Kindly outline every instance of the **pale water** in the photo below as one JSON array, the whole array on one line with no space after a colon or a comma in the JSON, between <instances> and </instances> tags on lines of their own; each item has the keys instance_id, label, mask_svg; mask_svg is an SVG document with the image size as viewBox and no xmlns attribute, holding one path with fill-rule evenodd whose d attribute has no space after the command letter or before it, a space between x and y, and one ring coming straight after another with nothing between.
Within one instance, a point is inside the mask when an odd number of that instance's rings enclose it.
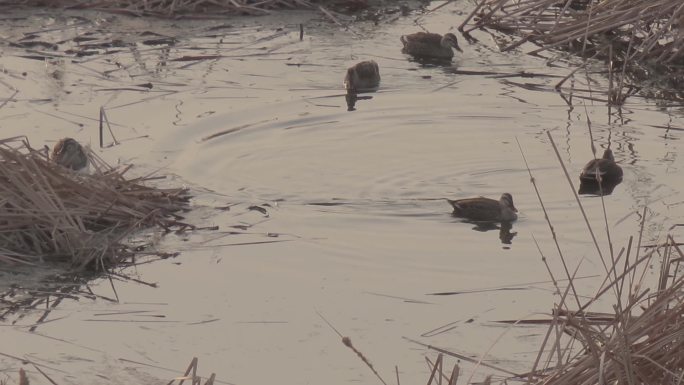
<instances>
[{"instance_id":1,"label":"pale water","mask_svg":"<svg viewBox=\"0 0 684 385\"><path fill-rule=\"evenodd\" d=\"M412 16L377 25L358 23L346 31L314 13L284 12L272 17L227 19L220 21L160 21L102 14L41 11L26 19L3 15L0 33L3 41L17 41L23 33L36 32L42 41L59 42L94 30L97 38L132 40L148 30L180 39L174 47L138 44L109 54L76 58L63 54L69 43L50 53L66 57L48 62L21 57L36 53L3 44L1 51L0 96L13 99L0 109L1 136L27 135L34 146L50 145L66 135L88 144L107 161L133 163L140 174L156 170L196 190L195 209L187 219L202 226L218 225L221 229L160 239L159 250L182 253L177 257L141 265L124 273L159 287L124 281L95 280L88 285L95 293L120 302L84 296L63 299L33 333L29 331L45 308L10 313L0 327L0 353L30 359L59 384L167 383L198 356L201 375L216 373L221 384L378 384L378 380L317 313L321 314L354 343L388 382L394 382L396 364L402 383L426 383L429 373L423 357L435 354L402 338L407 337L474 357L515 372L529 370L546 327L509 327L492 321L543 317L558 299L535 242L536 238L563 290L565 274L517 143L522 146L571 271L580 263L577 285L582 295L593 296L605 271L546 133L549 129L575 186L581 167L592 157L586 113L591 117L593 138L600 154L609 144L625 173L624 182L604 199L615 253L639 232L643 207L648 204L644 243L663 241L669 227L682 221L681 105L658 106L654 100L631 97L620 114L610 115L604 103L574 97L572 108L551 88L572 70L567 61L559 60L549 67L544 59L523 54L532 47L500 54L493 40L508 37L476 31L477 44L460 41L465 53L456 57L451 67L422 66L400 53L399 35L420 30ZM452 216L445 198L496 197L511 192L521 218L507 231L479 229ZM383 79L379 91L357 101L355 112L347 109L342 82L347 66L368 58L378 61ZM471 9L467 4L450 5L419 19L425 29L442 33L455 29ZM605 257L609 256L601 198L581 197ZM606 75L593 72L590 83L582 71L572 80L583 96L605 97ZM99 149L97 116L102 105L121 145ZM3 283L38 289L46 272L2 273ZM21 362L3 355L2 366L14 380ZM25 366L34 385L49 382L30 366ZM197 61L173 60L197 55L222 55L217 59ZM501 373L480 367L474 378ZM267 215L248 208L254 204L267 209ZM299 22L305 25L304 40L299 41ZM212 208L234 204L227 213ZM515 76L522 71L540 76ZM464 365L466 377L474 368Z\"/></svg>"}]
</instances>

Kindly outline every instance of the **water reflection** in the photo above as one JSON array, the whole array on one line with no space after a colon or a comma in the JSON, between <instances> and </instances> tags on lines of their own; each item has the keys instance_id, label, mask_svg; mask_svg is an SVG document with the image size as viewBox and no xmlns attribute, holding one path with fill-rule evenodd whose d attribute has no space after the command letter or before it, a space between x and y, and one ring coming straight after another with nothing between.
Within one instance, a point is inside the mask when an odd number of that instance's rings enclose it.
<instances>
[{"instance_id":1,"label":"water reflection","mask_svg":"<svg viewBox=\"0 0 684 385\"><path fill-rule=\"evenodd\" d=\"M455 68L453 63L451 59L423 58L425 57L410 57L407 61L417 63L423 68L448 68L453 67Z\"/></svg>"},{"instance_id":2,"label":"water reflection","mask_svg":"<svg viewBox=\"0 0 684 385\"><path fill-rule=\"evenodd\" d=\"M593 195L604 196L612 194L615 187L620 184L622 180L614 181L604 181L601 183L594 181L580 179L580 185L578 190L578 194L583 195Z\"/></svg>"},{"instance_id":3,"label":"water reflection","mask_svg":"<svg viewBox=\"0 0 684 385\"><path fill-rule=\"evenodd\" d=\"M513 223L508 221L502 222L485 222L465 221L465 223L470 223L475 225L472 229L479 232L485 232L495 230L499 230L499 238L502 244L507 245L511 245L513 239L518 233L512 231L512 227ZM451 215L457 218L462 219L456 215Z\"/></svg>"},{"instance_id":4,"label":"water reflection","mask_svg":"<svg viewBox=\"0 0 684 385\"><path fill-rule=\"evenodd\" d=\"M359 97L357 94L367 92L375 92L379 87L381 79L378 64L372 60L360 62L349 68L345 76L344 83L347 93L345 97L348 109L348 111L354 111L357 100L373 99L369 96Z\"/></svg>"},{"instance_id":5,"label":"water reflection","mask_svg":"<svg viewBox=\"0 0 684 385\"><path fill-rule=\"evenodd\" d=\"M356 92L349 90L345 96L346 102L348 107L347 111L354 111L356 110L355 106L357 101L360 100L370 100L374 97L370 96L359 96Z\"/></svg>"}]
</instances>

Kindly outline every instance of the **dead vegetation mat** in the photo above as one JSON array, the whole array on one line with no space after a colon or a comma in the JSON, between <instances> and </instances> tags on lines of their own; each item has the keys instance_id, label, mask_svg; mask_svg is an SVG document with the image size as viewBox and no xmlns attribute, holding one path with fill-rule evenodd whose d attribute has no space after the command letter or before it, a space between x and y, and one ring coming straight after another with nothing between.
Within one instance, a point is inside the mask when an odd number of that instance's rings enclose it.
<instances>
[{"instance_id":1,"label":"dead vegetation mat","mask_svg":"<svg viewBox=\"0 0 684 385\"><path fill-rule=\"evenodd\" d=\"M488 27L518 34L523 37L502 49L510 50L526 42L532 42L541 46L532 53L558 47L569 47L587 52L602 52L607 55L609 49L615 50L615 57L624 60L654 61L665 64L684 64L684 4L679 0L532 0L527 1L507 0L481 0L472 15L460 28L466 32L477 28ZM473 24L465 30L464 25L472 20Z\"/></svg>"},{"instance_id":2,"label":"dead vegetation mat","mask_svg":"<svg viewBox=\"0 0 684 385\"><path fill-rule=\"evenodd\" d=\"M179 213L188 210L190 195L186 188L164 188L150 187L148 182L162 178L152 175L127 179L125 175L131 167L111 167L91 151L87 149L92 169L90 173L77 173L51 162L46 151L33 149L25 137L0 140L0 263L17 264L36 264L47 261L70 263L76 270L89 269L101 270L131 258L144 249L139 246L132 246L130 240L144 229L154 229L166 232L186 229L194 227L183 222Z\"/></svg>"},{"instance_id":3,"label":"dead vegetation mat","mask_svg":"<svg viewBox=\"0 0 684 385\"><path fill-rule=\"evenodd\" d=\"M18 3L26 6L41 7L45 6L74 9L92 9L141 16L172 17L179 17L191 15L202 17L215 17L219 15L258 15L269 14L272 10L289 9L318 9L324 5L341 12L354 12L372 7L382 6L385 0L148 0L143 1L137 0L25 0ZM394 1L388 0L386 5L393 5Z\"/></svg>"}]
</instances>

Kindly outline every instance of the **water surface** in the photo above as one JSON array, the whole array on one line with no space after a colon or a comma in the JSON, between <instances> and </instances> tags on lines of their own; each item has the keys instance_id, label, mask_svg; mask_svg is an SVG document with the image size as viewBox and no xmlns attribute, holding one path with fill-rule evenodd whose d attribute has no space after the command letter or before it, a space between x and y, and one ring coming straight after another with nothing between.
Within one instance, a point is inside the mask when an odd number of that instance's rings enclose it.
<instances>
[{"instance_id":1,"label":"water surface","mask_svg":"<svg viewBox=\"0 0 684 385\"><path fill-rule=\"evenodd\" d=\"M492 40L505 37L476 32L477 44L460 43L465 52L449 66L423 66L400 53L399 35L420 30L412 16L377 25L360 23L344 30L313 13L279 13L276 18L232 18L227 21L161 21L88 13L86 21L52 10L23 20L3 19L0 35L8 41L37 30L42 39L66 40L97 27L106 36L133 40L146 30L180 38L175 46L136 45L103 55L45 61L27 59L25 50L2 46L0 85L4 96L17 95L0 110L3 136L27 135L36 147L68 135L89 144L110 163L132 162L140 174L158 169L198 191L190 221L220 226L220 231L162 238L158 249L183 252L179 257L142 265L124 272L159 287L124 281L95 280L89 285L96 294L121 301L85 297L63 300L34 332L27 331L43 313L40 309L10 316L2 326L3 353L32 359L61 384L167 383L197 355L203 375L216 372L223 384L373 383L377 380L316 312L322 314L369 358L386 380L392 381L396 364L403 383L426 383L429 373L423 360L428 351L401 338L408 337L475 357L489 351L486 361L518 372L529 368L546 328L500 326L492 321L542 316L557 298L535 240L563 290L565 274L518 145L522 147L570 269L578 269L580 295L593 296L604 268L546 133L549 129L576 189L580 169L592 156L586 114L598 152L610 145L626 174L611 196L580 198L606 259L609 254L602 206L605 202L610 234L616 252L639 230L643 207L648 204L644 243L663 241L669 227L682 221L680 140L682 123L682 106L661 107L653 100L631 97L620 113L610 115L606 104L576 97L570 106L551 88L571 71L572 59L548 62L520 51L500 54ZM497 197L511 192L521 216L506 234L497 228L487 231L453 217L444 198ZM379 62L382 78L381 88L348 112L341 81L348 66L367 58ZM419 19L422 26L437 33L455 29L469 12L469 5L450 5ZM100 106L104 107L120 145L99 149L97 121ZM571 79L577 89L588 89L599 99L608 86L596 63L590 82L584 74ZM221 55L213 60L173 60L192 55ZM30 367L31 383L48 383ZM3 357L5 367L18 369L20 362ZM299 40L299 22L305 23L305 39ZM20 285L35 287L28 279L19 277ZM212 208L234 204L226 213ZM266 209L267 215L248 207L255 205Z\"/></svg>"}]
</instances>

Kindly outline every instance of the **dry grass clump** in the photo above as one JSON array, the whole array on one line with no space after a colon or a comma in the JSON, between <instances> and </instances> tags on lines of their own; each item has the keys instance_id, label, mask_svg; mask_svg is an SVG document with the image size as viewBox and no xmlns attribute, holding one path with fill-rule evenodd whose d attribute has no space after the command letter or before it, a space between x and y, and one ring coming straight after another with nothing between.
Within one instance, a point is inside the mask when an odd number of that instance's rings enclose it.
<instances>
[{"instance_id":1,"label":"dry grass clump","mask_svg":"<svg viewBox=\"0 0 684 385\"><path fill-rule=\"evenodd\" d=\"M90 268L101 269L135 255L137 250L126 244L126 240L137 230L154 227L168 230L173 227L185 228L190 225L179 222L182 218L175 213L188 209L189 193L185 188L163 189L145 186L145 182L158 177L147 177L127 179L123 176L131 167L113 169L89 150L93 173L77 173L49 161L45 152L33 149L26 138L18 137L0 140L0 262L33 264L45 261L68 261L76 269Z\"/></svg>"},{"instance_id":2,"label":"dry grass clump","mask_svg":"<svg viewBox=\"0 0 684 385\"><path fill-rule=\"evenodd\" d=\"M533 42L541 46L535 53L551 48L569 48L590 54L602 51L607 56L607 49L614 49L624 61L652 61L661 64L683 64L684 54L684 3L680 0L529 0L525 1L511 0L481 0L473 14L463 24L460 28L464 32L464 26L477 15L473 24L465 32L482 27L489 27L521 34L523 38L504 48L504 50L512 49L527 41Z\"/></svg>"},{"instance_id":3,"label":"dry grass clump","mask_svg":"<svg viewBox=\"0 0 684 385\"><path fill-rule=\"evenodd\" d=\"M585 304L578 311L568 311L563 302L555 308L547 337L554 332L565 332L550 341L549 352L542 370L534 370L526 375L528 379L527 383L555 385L578 384L684 384L684 275L677 272L684 256L678 247L670 237L668 243L651 251L631 264L624 264L622 271L616 262L608 278L609 284L605 285L597 297ZM653 256L659 254L663 261L658 284L651 289L642 287L640 276L644 277ZM593 313L585 310L606 293L614 293L618 295L613 307L614 313ZM578 343L577 353L568 347ZM543 356L541 351L535 368Z\"/></svg>"},{"instance_id":4,"label":"dry grass clump","mask_svg":"<svg viewBox=\"0 0 684 385\"><path fill-rule=\"evenodd\" d=\"M677 243L670 236L667 243L659 246L630 263L629 251L624 256L624 249L619 253L625 260L617 259L604 279L604 283L596 296L573 310L568 308L580 303L580 298L570 294L573 283L569 284L560 301L553 309L550 320L518 320L515 324L533 324L548 323L548 329L531 372L508 377L503 383L519 383L539 385L577 385L628 384L633 385L684 384L684 274L680 271L684 256ZM432 371L428 385L446 380L449 385L457 385L460 367L455 366L450 377L443 373L442 355L446 354L474 364L496 370L508 376L512 373L505 369L483 362L484 356L478 360L429 345L420 344L441 352L434 364L430 362ZM653 258L660 258L662 262L659 278L652 288L648 288L644 281L651 266ZM613 313L590 312L589 307L606 299L613 302ZM491 384L491 375L483 383Z\"/></svg>"},{"instance_id":5,"label":"dry grass clump","mask_svg":"<svg viewBox=\"0 0 684 385\"><path fill-rule=\"evenodd\" d=\"M45 6L45 5L78 9L97 9L143 16L173 16L181 14L201 14L212 15L217 13L222 14L243 14L258 15L268 13L271 9L313 8L311 2L306 0L153 0L149 1L129 0L59 0L55 1L37 0L23 0L23 4L31 6Z\"/></svg>"}]
</instances>

